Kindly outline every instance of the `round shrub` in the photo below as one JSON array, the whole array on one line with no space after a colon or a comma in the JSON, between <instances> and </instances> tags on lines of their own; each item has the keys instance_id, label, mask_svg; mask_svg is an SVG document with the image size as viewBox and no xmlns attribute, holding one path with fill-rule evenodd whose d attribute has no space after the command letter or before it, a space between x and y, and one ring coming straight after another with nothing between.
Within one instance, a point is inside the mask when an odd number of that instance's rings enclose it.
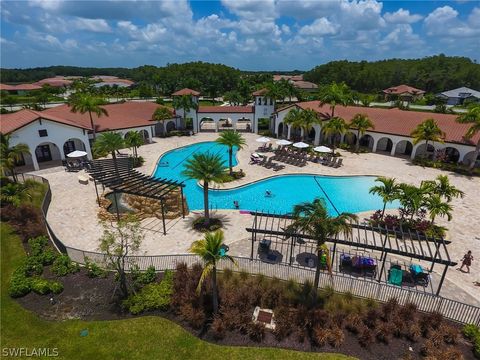
<instances>
[{"instance_id":1,"label":"round shrub","mask_svg":"<svg viewBox=\"0 0 480 360\"><path fill-rule=\"evenodd\" d=\"M57 294L61 293L64 289L64 287L62 283L58 281L51 281L49 285L50 289L50 290L53 294Z\"/></svg>"},{"instance_id":2,"label":"round shrub","mask_svg":"<svg viewBox=\"0 0 480 360\"><path fill-rule=\"evenodd\" d=\"M75 263L72 262L68 255L64 254L63 254L59 256L58 256L53 263L52 267L51 269L54 274L58 276L66 276L67 274L74 273L78 271L79 271L79 265Z\"/></svg>"},{"instance_id":3,"label":"round shrub","mask_svg":"<svg viewBox=\"0 0 480 360\"><path fill-rule=\"evenodd\" d=\"M48 280L42 278L36 277L35 277L31 279L31 289L36 293L42 295L44 295L50 292L50 284Z\"/></svg>"},{"instance_id":4,"label":"round shrub","mask_svg":"<svg viewBox=\"0 0 480 360\"><path fill-rule=\"evenodd\" d=\"M40 257L34 256L28 256L24 261L25 269L25 273L27 276L40 275L43 273L43 265L42 260Z\"/></svg>"},{"instance_id":5,"label":"round shrub","mask_svg":"<svg viewBox=\"0 0 480 360\"><path fill-rule=\"evenodd\" d=\"M19 267L14 273L10 281L9 288L9 293L11 297L21 297L27 295L31 290L31 279L25 276L25 271L23 267Z\"/></svg>"}]
</instances>

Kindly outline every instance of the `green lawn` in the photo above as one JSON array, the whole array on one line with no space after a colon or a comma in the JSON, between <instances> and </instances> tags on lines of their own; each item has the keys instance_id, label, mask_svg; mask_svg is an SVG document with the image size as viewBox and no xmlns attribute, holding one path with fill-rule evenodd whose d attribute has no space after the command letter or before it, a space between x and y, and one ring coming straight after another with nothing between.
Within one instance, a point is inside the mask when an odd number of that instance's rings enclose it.
<instances>
[{"instance_id":1,"label":"green lawn","mask_svg":"<svg viewBox=\"0 0 480 360\"><path fill-rule=\"evenodd\" d=\"M61 359L215 359L223 360L232 359L349 359L345 356L334 354L317 354L266 348L252 348L221 346L211 344L198 339L170 321L157 317L145 317L127 320L107 321L87 321L72 320L60 322L43 321L34 314L24 309L8 296L8 280L13 270L25 255L19 239L6 224L1 223L1 348L26 347L30 349L40 347L57 348ZM86 327L90 331L87 337L80 337L80 331Z\"/></svg>"}]
</instances>

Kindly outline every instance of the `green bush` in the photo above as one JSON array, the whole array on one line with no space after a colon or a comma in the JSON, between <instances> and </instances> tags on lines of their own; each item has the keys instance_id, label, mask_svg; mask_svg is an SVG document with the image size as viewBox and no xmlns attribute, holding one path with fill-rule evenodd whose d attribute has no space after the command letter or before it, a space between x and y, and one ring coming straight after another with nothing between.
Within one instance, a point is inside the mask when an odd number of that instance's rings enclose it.
<instances>
[{"instance_id":1,"label":"green bush","mask_svg":"<svg viewBox=\"0 0 480 360\"><path fill-rule=\"evenodd\" d=\"M475 357L480 359L480 329L479 327L472 324L468 324L464 326L463 331L464 335L471 341L473 342L474 348L474 353Z\"/></svg>"},{"instance_id":2,"label":"green bush","mask_svg":"<svg viewBox=\"0 0 480 360\"><path fill-rule=\"evenodd\" d=\"M62 292L64 288L63 284L61 282L57 281L50 281L49 284L50 291L54 294L58 294Z\"/></svg>"},{"instance_id":3,"label":"green bush","mask_svg":"<svg viewBox=\"0 0 480 360\"><path fill-rule=\"evenodd\" d=\"M28 256L24 261L25 271L25 276L41 275L43 272L43 265L42 260L40 257L32 256Z\"/></svg>"},{"instance_id":4,"label":"green bush","mask_svg":"<svg viewBox=\"0 0 480 360\"><path fill-rule=\"evenodd\" d=\"M11 297L21 297L27 295L31 290L31 279L25 275L25 269L24 264L14 271L10 281L9 288L9 293Z\"/></svg>"},{"instance_id":5,"label":"green bush","mask_svg":"<svg viewBox=\"0 0 480 360\"><path fill-rule=\"evenodd\" d=\"M48 244L48 238L45 236L39 236L39 237L28 239L28 243L30 247L32 257L33 256L40 256L43 252L45 248Z\"/></svg>"},{"instance_id":6,"label":"green bush","mask_svg":"<svg viewBox=\"0 0 480 360\"><path fill-rule=\"evenodd\" d=\"M37 277L35 277L31 279L31 287L32 291L41 295L44 295L50 292L50 282L47 280L43 278Z\"/></svg>"},{"instance_id":7,"label":"green bush","mask_svg":"<svg viewBox=\"0 0 480 360\"><path fill-rule=\"evenodd\" d=\"M89 259L85 257L85 269L87 270L87 274L90 278L105 277L106 275L106 271L93 262L89 261Z\"/></svg>"},{"instance_id":8,"label":"green bush","mask_svg":"<svg viewBox=\"0 0 480 360\"><path fill-rule=\"evenodd\" d=\"M160 283L155 283L149 284L144 287L137 293L132 295L124 302L124 306L133 314L138 314L145 311L160 309L161 310L166 310L170 304L171 298L173 291L173 273L170 271L165 271L164 277Z\"/></svg>"},{"instance_id":9,"label":"green bush","mask_svg":"<svg viewBox=\"0 0 480 360\"><path fill-rule=\"evenodd\" d=\"M64 254L59 256L58 256L53 263L52 267L51 269L54 274L58 276L66 276L67 274L74 273L80 270L78 264L72 262L68 255Z\"/></svg>"}]
</instances>

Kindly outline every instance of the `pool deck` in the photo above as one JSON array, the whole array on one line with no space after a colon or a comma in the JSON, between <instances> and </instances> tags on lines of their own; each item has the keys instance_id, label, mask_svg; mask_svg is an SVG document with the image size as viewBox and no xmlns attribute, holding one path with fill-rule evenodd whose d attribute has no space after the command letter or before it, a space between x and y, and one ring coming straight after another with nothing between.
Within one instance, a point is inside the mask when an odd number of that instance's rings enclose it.
<instances>
[{"instance_id":1,"label":"pool deck","mask_svg":"<svg viewBox=\"0 0 480 360\"><path fill-rule=\"evenodd\" d=\"M277 172L255 165L249 165L250 154L256 150L260 144L255 141L257 134L243 134L247 142L246 146L236 154L240 163L236 168L246 171L246 176L240 180L216 187L227 189L275 175L305 173L342 176L367 175L395 177L398 181L419 185L422 180L433 179L440 174L448 174L452 184L465 192L465 198L453 200L453 219L450 223L443 219L437 219L438 224L447 226L449 230L448 237L452 242L448 247L453 261L459 261L467 250L472 250L475 258L469 275L452 268L448 272L442 295L468 303L480 306L480 288L472 284L480 279L478 272L480 256L480 179L468 177L435 169L413 166L407 159L376 153L354 154L340 150L344 159L342 168L335 169L311 163L302 168L286 164L285 169ZM48 216L48 220L54 232L67 246L90 251L98 251L99 239L102 233L102 227L98 222L95 190L92 181L87 185L78 184L78 173L69 173L58 167L38 171L36 174L46 177L50 182L52 193L52 200ZM167 221L168 235L162 234L161 219L146 219L141 222L146 234L139 254L157 255L186 253L192 241L199 239L202 235L192 230L190 224L201 212L193 212L186 218ZM214 133L202 133L189 137L154 138L154 143L142 146L138 151L146 160L144 165L137 170L152 175L158 160L165 151L202 141L214 141L218 135ZM224 218L226 243L231 245L233 255L249 256L249 235L244 228L252 226L252 217L234 210L219 210L215 215ZM360 213L360 220L368 216L371 212ZM437 266L435 271L441 271L441 267Z\"/></svg>"}]
</instances>

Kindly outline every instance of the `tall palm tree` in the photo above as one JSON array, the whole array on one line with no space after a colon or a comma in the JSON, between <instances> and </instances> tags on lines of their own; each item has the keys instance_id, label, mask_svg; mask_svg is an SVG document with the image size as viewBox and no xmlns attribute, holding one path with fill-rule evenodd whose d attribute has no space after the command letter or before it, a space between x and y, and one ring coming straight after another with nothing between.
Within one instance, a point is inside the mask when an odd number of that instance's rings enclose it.
<instances>
[{"instance_id":1,"label":"tall palm tree","mask_svg":"<svg viewBox=\"0 0 480 360\"><path fill-rule=\"evenodd\" d=\"M325 86L321 88L318 95L321 105L329 104L331 111L331 117L333 118L335 115L335 107L338 105L346 106L353 103L353 98L350 90L348 86L343 82L339 84L334 82L332 84Z\"/></svg>"},{"instance_id":2,"label":"tall palm tree","mask_svg":"<svg viewBox=\"0 0 480 360\"><path fill-rule=\"evenodd\" d=\"M196 103L191 95L184 95L180 96L175 96L173 100L173 105L175 109L183 109L183 123L185 127L186 125L187 114L190 110L194 109L198 109L198 104Z\"/></svg>"},{"instance_id":3,"label":"tall palm tree","mask_svg":"<svg viewBox=\"0 0 480 360\"><path fill-rule=\"evenodd\" d=\"M30 154L30 150L27 144L23 143L19 143L13 146L10 145L11 135L7 134L0 134L0 166L5 174L5 169L9 171L12 175L14 182L17 182L17 179L15 169L16 162L22 159L22 154Z\"/></svg>"},{"instance_id":4,"label":"tall palm tree","mask_svg":"<svg viewBox=\"0 0 480 360\"><path fill-rule=\"evenodd\" d=\"M348 126L345 121L345 120L339 117L333 117L327 122L323 125L322 129L327 137L330 136L332 137L332 152L336 151L335 150L336 144L336 135L341 135L347 132Z\"/></svg>"},{"instance_id":5,"label":"tall palm tree","mask_svg":"<svg viewBox=\"0 0 480 360\"><path fill-rule=\"evenodd\" d=\"M302 127L302 109L298 108L299 107L295 106L288 112L284 119L284 123L289 126L293 129L301 129Z\"/></svg>"},{"instance_id":6,"label":"tall palm tree","mask_svg":"<svg viewBox=\"0 0 480 360\"><path fill-rule=\"evenodd\" d=\"M422 141L425 141L426 151L428 151L428 145L429 141L436 142L444 143L443 139L445 134L439 127L436 121L430 118L431 119L427 119L421 123L412 131L411 135L413 138L413 144L415 145Z\"/></svg>"},{"instance_id":7,"label":"tall palm tree","mask_svg":"<svg viewBox=\"0 0 480 360\"><path fill-rule=\"evenodd\" d=\"M139 131L135 131L134 130L127 132L127 133L125 137L125 145L128 147L133 149L134 157L136 159L138 159L138 148L142 145L144 144L144 140L142 136Z\"/></svg>"},{"instance_id":8,"label":"tall palm tree","mask_svg":"<svg viewBox=\"0 0 480 360\"><path fill-rule=\"evenodd\" d=\"M220 155L216 154L216 155L208 153L201 153L199 154L194 154L192 158L187 160L182 173L185 176L191 179L195 179L203 182L204 198L204 209L205 225L208 226L210 222L208 192L209 183L223 183L225 180L225 164Z\"/></svg>"},{"instance_id":9,"label":"tall palm tree","mask_svg":"<svg viewBox=\"0 0 480 360\"><path fill-rule=\"evenodd\" d=\"M428 187L425 186L417 187L413 185L403 183L399 185L398 199L404 210L409 214L411 220L417 214L421 207L425 205L426 198L426 194L428 191Z\"/></svg>"},{"instance_id":10,"label":"tall palm tree","mask_svg":"<svg viewBox=\"0 0 480 360\"><path fill-rule=\"evenodd\" d=\"M266 84L265 88L267 89L265 96L270 98L272 99L276 102L281 99L283 100L285 98L286 94L283 88L278 82L273 82Z\"/></svg>"},{"instance_id":11,"label":"tall palm tree","mask_svg":"<svg viewBox=\"0 0 480 360\"><path fill-rule=\"evenodd\" d=\"M480 132L480 104L475 104L470 107L467 113L462 114L457 117L456 121L460 123L467 124L471 124L471 127L469 128L464 136L466 139L470 139ZM477 142L473 156L473 160L470 164L468 169L473 170L477 159L480 153L480 137Z\"/></svg>"},{"instance_id":12,"label":"tall palm tree","mask_svg":"<svg viewBox=\"0 0 480 360\"><path fill-rule=\"evenodd\" d=\"M213 310L215 315L218 311L218 293L216 276L217 266L218 263L223 260L227 260L235 264L236 264L235 260L230 256L225 254L221 251L224 244L224 233L220 229L212 233L210 232L205 234L204 238L193 242L189 250L190 253L197 255L204 261L204 267L197 288L197 292L200 292L202 285L211 272L212 288Z\"/></svg>"},{"instance_id":13,"label":"tall palm tree","mask_svg":"<svg viewBox=\"0 0 480 360\"><path fill-rule=\"evenodd\" d=\"M303 133L303 138L305 138L316 124L320 124L321 120L319 119L318 115L314 110L310 109L306 109L301 112L300 121L300 125L304 132Z\"/></svg>"},{"instance_id":14,"label":"tall palm tree","mask_svg":"<svg viewBox=\"0 0 480 360\"><path fill-rule=\"evenodd\" d=\"M423 181L424 186L430 187L432 193L436 194L444 198L449 202L454 198L458 198L459 197L464 198L464 192L460 190L453 185L450 184L448 176L444 175L438 175L435 180Z\"/></svg>"},{"instance_id":15,"label":"tall palm tree","mask_svg":"<svg viewBox=\"0 0 480 360\"><path fill-rule=\"evenodd\" d=\"M432 225L434 223L436 216L446 216L450 222L452 218L451 213L453 209L451 205L447 202L443 201L440 195L436 194L431 194L425 201L425 208L428 210Z\"/></svg>"},{"instance_id":16,"label":"tall palm tree","mask_svg":"<svg viewBox=\"0 0 480 360\"><path fill-rule=\"evenodd\" d=\"M356 152L360 151L359 150L360 144L360 139L365 133L368 129L374 129L374 125L368 116L369 115L357 113L359 114L355 114L350 123L348 126L351 130L353 128L357 130L356 148Z\"/></svg>"},{"instance_id":17,"label":"tall palm tree","mask_svg":"<svg viewBox=\"0 0 480 360\"><path fill-rule=\"evenodd\" d=\"M93 145L93 150L100 154L104 154L111 153L112 157L116 174L119 176L118 165L117 163L116 152L121 149L125 147L125 142L121 134L117 132L103 132L96 140Z\"/></svg>"},{"instance_id":18,"label":"tall palm tree","mask_svg":"<svg viewBox=\"0 0 480 360\"><path fill-rule=\"evenodd\" d=\"M324 245L327 240L336 236L341 233L350 234L352 227L350 221L357 221L357 216L349 213L343 213L335 217L329 215L324 199L317 198L311 202L306 202L295 206L293 210L293 222L287 229L287 234L293 234L298 232L302 232L311 236L316 240L317 250L317 263L314 281L313 294L315 299L318 288L320 275L320 260L322 253L325 249Z\"/></svg>"},{"instance_id":19,"label":"tall palm tree","mask_svg":"<svg viewBox=\"0 0 480 360\"><path fill-rule=\"evenodd\" d=\"M396 182L395 178L378 177L374 180L381 183L381 185L376 185L369 189L369 193L378 195L382 198L383 202L383 208L381 216L383 219L387 203L394 201L399 196L400 186Z\"/></svg>"},{"instance_id":20,"label":"tall palm tree","mask_svg":"<svg viewBox=\"0 0 480 360\"><path fill-rule=\"evenodd\" d=\"M233 176L233 165L232 167L233 159L233 147L237 147L238 149L242 149L245 144L246 146L246 142L240 133L232 130L228 130L221 133L219 137L215 142L228 146L229 150L229 174Z\"/></svg>"},{"instance_id":21,"label":"tall palm tree","mask_svg":"<svg viewBox=\"0 0 480 360\"><path fill-rule=\"evenodd\" d=\"M103 98L93 95L89 93L79 92L81 93L76 93L71 96L68 103L71 107L71 111L75 113L79 112L79 113L83 114L88 113L89 115L91 125L93 132L93 139L96 140L96 132L95 125L93 120L92 113L95 113L99 118L103 115L108 116L108 111L101 106L106 104Z\"/></svg>"},{"instance_id":22,"label":"tall palm tree","mask_svg":"<svg viewBox=\"0 0 480 360\"><path fill-rule=\"evenodd\" d=\"M173 118L173 114L172 114L171 110L166 107L161 106L157 108L154 112L151 119L162 123L162 129L164 136L167 132L165 126L165 121Z\"/></svg>"}]
</instances>

